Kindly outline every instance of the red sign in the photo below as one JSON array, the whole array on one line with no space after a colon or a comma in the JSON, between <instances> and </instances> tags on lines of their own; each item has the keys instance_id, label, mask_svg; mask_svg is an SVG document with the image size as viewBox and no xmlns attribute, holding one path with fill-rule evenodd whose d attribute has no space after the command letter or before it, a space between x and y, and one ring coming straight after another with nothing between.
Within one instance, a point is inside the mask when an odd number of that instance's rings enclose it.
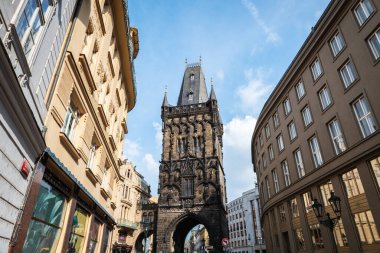
<instances>
[{"instance_id":1,"label":"red sign","mask_svg":"<svg viewBox=\"0 0 380 253\"><path fill-rule=\"evenodd\" d=\"M24 163L22 163L20 171L22 175L26 178L27 178L31 170L31 167L29 163L25 158L23 162Z\"/></svg>"},{"instance_id":2,"label":"red sign","mask_svg":"<svg viewBox=\"0 0 380 253\"><path fill-rule=\"evenodd\" d=\"M221 242L223 247L226 247L229 243L229 239L227 238L223 238Z\"/></svg>"}]
</instances>

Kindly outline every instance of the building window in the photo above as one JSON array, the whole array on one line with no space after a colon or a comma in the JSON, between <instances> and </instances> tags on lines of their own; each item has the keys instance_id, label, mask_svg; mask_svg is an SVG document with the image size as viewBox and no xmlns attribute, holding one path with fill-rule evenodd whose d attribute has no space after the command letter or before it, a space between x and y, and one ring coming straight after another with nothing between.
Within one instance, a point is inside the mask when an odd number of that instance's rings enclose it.
<instances>
[{"instance_id":1,"label":"building window","mask_svg":"<svg viewBox=\"0 0 380 253\"><path fill-rule=\"evenodd\" d=\"M88 161L87 164L87 168L92 169L94 169L94 165L96 152L96 146L93 144L92 144L89 151Z\"/></svg>"},{"instance_id":2,"label":"building window","mask_svg":"<svg viewBox=\"0 0 380 253\"><path fill-rule=\"evenodd\" d=\"M267 166L267 162L266 157L264 152L262 155L263 167L266 168Z\"/></svg>"},{"instance_id":3,"label":"building window","mask_svg":"<svg viewBox=\"0 0 380 253\"><path fill-rule=\"evenodd\" d=\"M289 114L291 111L291 106L289 98L286 98L284 102L283 103L284 111L285 115L289 115Z\"/></svg>"},{"instance_id":4,"label":"building window","mask_svg":"<svg viewBox=\"0 0 380 253\"><path fill-rule=\"evenodd\" d=\"M305 208L305 212L308 213L312 211L312 199L313 199L310 191L303 193L302 195L304 203Z\"/></svg>"},{"instance_id":5,"label":"building window","mask_svg":"<svg viewBox=\"0 0 380 253\"><path fill-rule=\"evenodd\" d=\"M342 131L341 130L340 125L337 119L333 119L328 125L329 130L330 134L334 147L335 153L338 154L339 154L345 151L346 149L346 145L344 140Z\"/></svg>"},{"instance_id":6,"label":"building window","mask_svg":"<svg viewBox=\"0 0 380 253\"><path fill-rule=\"evenodd\" d=\"M46 14L48 10L49 6L49 0L28 0L23 10L20 18L17 24L16 29L18 35L21 43L23 47L24 52L26 56L31 52L33 48L37 43L39 34L42 28L45 23Z\"/></svg>"},{"instance_id":7,"label":"building window","mask_svg":"<svg viewBox=\"0 0 380 253\"><path fill-rule=\"evenodd\" d=\"M280 134L281 135L277 136L277 140L278 148L280 152L284 149L284 144L282 135Z\"/></svg>"},{"instance_id":8,"label":"building window","mask_svg":"<svg viewBox=\"0 0 380 253\"><path fill-rule=\"evenodd\" d=\"M376 60L380 58L380 29L379 29L369 38L368 42L370 46L372 52Z\"/></svg>"},{"instance_id":9,"label":"building window","mask_svg":"<svg viewBox=\"0 0 380 253\"><path fill-rule=\"evenodd\" d=\"M340 74L344 84L345 88L348 88L358 77L355 69L353 65L349 60L340 70Z\"/></svg>"},{"instance_id":10,"label":"building window","mask_svg":"<svg viewBox=\"0 0 380 253\"><path fill-rule=\"evenodd\" d=\"M311 67L312 77L313 75L313 80L316 81L322 74L322 68L319 60L318 58L312 63Z\"/></svg>"},{"instance_id":11,"label":"building window","mask_svg":"<svg viewBox=\"0 0 380 253\"><path fill-rule=\"evenodd\" d=\"M290 203L291 205L292 217L295 218L299 217L299 211L297 201L295 197L294 199L292 199Z\"/></svg>"},{"instance_id":12,"label":"building window","mask_svg":"<svg viewBox=\"0 0 380 253\"><path fill-rule=\"evenodd\" d=\"M336 57L342 50L345 46L345 43L342 36L340 32L337 32L330 41L330 46L333 53L333 56Z\"/></svg>"},{"instance_id":13,"label":"building window","mask_svg":"<svg viewBox=\"0 0 380 253\"><path fill-rule=\"evenodd\" d=\"M320 186L320 189L323 201L324 206L328 206L330 205L328 201L331 195L331 192L334 191L333 188L331 181L327 182L327 183Z\"/></svg>"},{"instance_id":14,"label":"building window","mask_svg":"<svg viewBox=\"0 0 380 253\"><path fill-rule=\"evenodd\" d=\"M380 190L380 156L372 160L371 161L370 163L372 168L373 173L378 185L378 186Z\"/></svg>"},{"instance_id":15,"label":"building window","mask_svg":"<svg viewBox=\"0 0 380 253\"><path fill-rule=\"evenodd\" d=\"M295 228L295 233L297 244L297 252L303 251L306 250L304 237L303 233L302 228L297 228L296 230Z\"/></svg>"},{"instance_id":16,"label":"building window","mask_svg":"<svg viewBox=\"0 0 380 253\"><path fill-rule=\"evenodd\" d=\"M105 227L103 234L102 241L102 245L100 253L101 252L106 252L106 251L108 247L110 230L108 227Z\"/></svg>"},{"instance_id":17,"label":"building window","mask_svg":"<svg viewBox=\"0 0 380 253\"><path fill-rule=\"evenodd\" d=\"M265 126L265 131L266 139L268 140L271 135L270 132L269 124L267 123Z\"/></svg>"},{"instance_id":18,"label":"building window","mask_svg":"<svg viewBox=\"0 0 380 253\"><path fill-rule=\"evenodd\" d=\"M314 225L310 225L310 230L312 241L313 247L317 249L320 248L324 248L324 246L322 234L320 229L320 225L318 224L312 224Z\"/></svg>"},{"instance_id":19,"label":"building window","mask_svg":"<svg viewBox=\"0 0 380 253\"><path fill-rule=\"evenodd\" d=\"M263 145L263 141L262 134L259 135L259 139L260 147L264 146Z\"/></svg>"},{"instance_id":20,"label":"building window","mask_svg":"<svg viewBox=\"0 0 380 253\"><path fill-rule=\"evenodd\" d=\"M301 80L296 86L296 92L298 100L300 100L304 97L306 92L305 93L305 88L303 83Z\"/></svg>"},{"instance_id":21,"label":"building window","mask_svg":"<svg viewBox=\"0 0 380 253\"><path fill-rule=\"evenodd\" d=\"M371 2L368 0L361 0L354 10L355 14L355 15L360 26L365 22L374 11L374 9Z\"/></svg>"},{"instance_id":22,"label":"building window","mask_svg":"<svg viewBox=\"0 0 380 253\"><path fill-rule=\"evenodd\" d=\"M265 181L267 189L267 195L269 199L271 196L270 189L269 180L267 176L265 177Z\"/></svg>"},{"instance_id":23,"label":"building window","mask_svg":"<svg viewBox=\"0 0 380 253\"><path fill-rule=\"evenodd\" d=\"M279 189L279 184L277 174L275 169L273 170L272 171L272 175L274 183L275 193L279 192L280 188Z\"/></svg>"},{"instance_id":24,"label":"building window","mask_svg":"<svg viewBox=\"0 0 380 253\"><path fill-rule=\"evenodd\" d=\"M311 107L307 106L302 110L302 114L304 125L305 127L309 126L313 121L310 108Z\"/></svg>"},{"instance_id":25,"label":"building window","mask_svg":"<svg viewBox=\"0 0 380 253\"><path fill-rule=\"evenodd\" d=\"M330 93L327 87L328 86L324 86L319 92L319 97L322 108L322 110L324 110L329 106L330 106L332 102Z\"/></svg>"},{"instance_id":26,"label":"building window","mask_svg":"<svg viewBox=\"0 0 380 253\"><path fill-rule=\"evenodd\" d=\"M78 206L77 205L74 215L72 225L70 238L69 243L70 247L74 247L72 248L77 252L81 252L84 246L84 241L86 234L87 223L89 215L88 213Z\"/></svg>"},{"instance_id":27,"label":"building window","mask_svg":"<svg viewBox=\"0 0 380 253\"><path fill-rule=\"evenodd\" d=\"M291 121L288 126L289 136L290 136L290 140L294 140L297 136L297 134L295 124L293 121Z\"/></svg>"},{"instance_id":28,"label":"building window","mask_svg":"<svg viewBox=\"0 0 380 253\"><path fill-rule=\"evenodd\" d=\"M32 218L29 225L26 238L22 252L40 252L40 250L46 248L54 252L55 246L60 235L62 226L62 218L65 207L65 196L56 190L49 184L46 181L42 180L35 205L32 214Z\"/></svg>"},{"instance_id":29,"label":"building window","mask_svg":"<svg viewBox=\"0 0 380 253\"><path fill-rule=\"evenodd\" d=\"M286 215L285 208L284 204L283 204L279 206L279 210L280 220L282 222L286 222Z\"/></svg>"},{"instance_id":30,"label":"building window","mask_svg":"<svg viewBox=\"0 0 380 253\"><path fill-rule=\"evenodd\" d=\"M283 171L285 183L286 186L288 186L292 183L291 182L289 171L288 164L286 160L285 159L282 163L281 161L281 166Z\"/></svg>"},{"instance_id":31,"label":"building window","mask_svg":"<svg viewBox=\"0 0 380 253\"><path fill-rule=\"evenodd\" d=\"M189 178L185 178L184 181L184 196L186 197L190 197L194 195L193 188L193 179Z\"/></svg>"},{"instance_id":32,"label":"building window","mask_svg":"<svg viewBox=\"0 0 380 253\"><path fill-rule=\"evenodd\" d=\"M380 241L380 239L372 213L369 209L368 211L354 214L356 226L358 230L361 242L364 244L372 244Z\"/></svg>"},{"instance_id":33,"label":"building window","mask_svg":"<svg viewBox=\"0 0 380 253\"><path fill-rule=\"evenodd\" d=\"M190 80L192 83L195 79L195 78L194 74L191 74L190 76Z\"/></svg>"},{"instance_id":34,"label":"building window","mask_svg":"<svg viewBox=\"0 0 380 253\"><path fill-rule=\"evenodd\" d=\"M316 168L320 167L323 163L323 161L321 153L319 146L318 141L316 136L313 136L309 141L310 148L312 153L313 161L314 159L314 164Z\"/></svg>"},{"instance_id":35,"label":"building window","mask_svg":"<svg viewBox=\"0 0 380 253\"><path fill-rule=\"evenodd\" d=\"M88 245L88 249L86 252L90 253L94 253L98 242L99 227L100 229L101 224L96 218L91 226L90 231L90 240Z\"/></svg>"},{"instance_id":36,"label":"building window","mask_svg":"<svg viewBox=\"0 0 380 253\"><path fill-rule=\"evenodd\" d=\"M305 176L305 170L303 162L302 155L300 149L297 149L294 153L295 163L296 165L299 178L301 178L301 177Z\"/></svg>"},{"instance_id":37,"label":"building window","mask_svg":"<svg viewBox=\"0 0 380 253\"><path fill-rule=\"evenodd\" d=\"M353 106L357 120L360 126L360 127L363 137L366 137L371 134L375 132L377 127L373 116L368 104L367 100L363 96L357 100L353 103Z\"/></svg>"},{"instance_id":38,"label":"building window","mask_svg":"<svg viewBox=\"0 0 380 253\"><path fill-rule=\"evenodd\" d=\"M61 130L68 138L72 143L73 141L75 136L75 132L79 119L78 114L78 110L70 103L68 107L67 108L66 114L62 129Z\"/></svg>"},{"instance_id":39,"label":"building window","mask_svg":"<svg viewBox=\"0 0 380 253\"><path fill-rule=\"evenodd\" d=\"M274 160L274 153L272 144L268 146L268 152L270 161Z\"/></svg>"},{"instance_id":40,"label":"building window","mask_svg":"<svg viewBox=\"0 0 380 253\"><path fill-rule=\"evenodd\" d=\"M357 168L347 172L342 175L342 179L345 185L347 196L349 198L359 195L364 193L364 189Z\"/></svg>"},{"instance_id":41,"label":"building window","mask_svg":"<svg viewBox=\"0 0 380 253\"><path fill-rule=\"evenodd\" d=\"M274 128L278 128L280 124L280 121L278 112L276 111L273 116L273 118Z\"/></svg>"}]
</instances>

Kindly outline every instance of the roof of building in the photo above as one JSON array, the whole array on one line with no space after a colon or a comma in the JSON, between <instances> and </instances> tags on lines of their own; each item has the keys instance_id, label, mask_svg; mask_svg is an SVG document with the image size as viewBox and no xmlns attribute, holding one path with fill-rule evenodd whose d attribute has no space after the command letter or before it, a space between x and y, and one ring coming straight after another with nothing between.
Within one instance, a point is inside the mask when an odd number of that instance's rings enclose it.
<instances>
[{"instance_id":1,"label":"roof of building","mask_svg":"<svg viewBox=\"0 0 380 253\"><path fill-rule=\"evenodd\" d=\"M187 64L183 78L182 84L178 99L177 106L193 104L204 103L208 101L208 97L205 79L200 63L193 64Z\"/></svg>"}]
</instances>

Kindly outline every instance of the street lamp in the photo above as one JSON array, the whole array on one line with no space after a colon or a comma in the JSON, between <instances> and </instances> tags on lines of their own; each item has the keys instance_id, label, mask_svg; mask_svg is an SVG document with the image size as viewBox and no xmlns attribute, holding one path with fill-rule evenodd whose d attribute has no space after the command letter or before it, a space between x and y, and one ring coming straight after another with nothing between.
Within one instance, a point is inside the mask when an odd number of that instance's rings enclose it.
<instances>
[{"instance_id":1,"label":"street lamp","mask_svg":"<svg viewBox=\"0 0 380 253\"><path fill-rule=\"evenodd\" d=\"M333 191L330 192L331 196L328 200L335 214L336 218L331 218L330 214L325 212L323 205L316 199L313 200L312 208L320 224L321 224L329 228L333 241L332 243L336 252L338 252L338 248L336 244L334 234L333 232L334 228L341 216L341 200L338 196L337 197Z\"/></svg>"},{"instance_id":2,"label":"street lamp","mask_svg":"<svg viewBox=\"0 0 380 253\"><path fill-rule=\"evenodd\" d=\"M150 224L150 222L148 221L142 221L141 224L143 225L144 233L144 239L145 237L144 241L145 239L144 244L144 253L148 252L147 251L147 237Z\"/></svg>"}]
</instances>

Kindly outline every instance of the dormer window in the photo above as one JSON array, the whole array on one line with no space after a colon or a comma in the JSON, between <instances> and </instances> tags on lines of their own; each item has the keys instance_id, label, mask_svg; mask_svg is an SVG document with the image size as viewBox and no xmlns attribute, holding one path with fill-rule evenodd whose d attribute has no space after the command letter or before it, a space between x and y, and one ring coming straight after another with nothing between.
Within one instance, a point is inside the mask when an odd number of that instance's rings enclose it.
<instances>
[{"instance_id":1,"label":"dormer window","mask_svg":"<svg viewBox=\"0 0 380 253\"><path fill-rule=\"evenodd\" d=\"M195 78L194 74L191 74L190 76L190 80L192 83L195 79Z\"/></svg>"}]
</instances>

